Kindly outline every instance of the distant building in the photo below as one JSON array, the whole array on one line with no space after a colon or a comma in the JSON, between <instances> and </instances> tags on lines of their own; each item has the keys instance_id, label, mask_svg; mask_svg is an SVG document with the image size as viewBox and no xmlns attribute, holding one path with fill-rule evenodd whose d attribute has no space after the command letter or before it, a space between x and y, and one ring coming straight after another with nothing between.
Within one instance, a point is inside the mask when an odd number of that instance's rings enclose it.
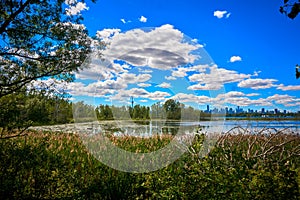
<instances>
[{"instance_id":1,"label":"distant building","mask_svg":"<svg viewBox=\"0 0 300 200\"><path fill-rule=\"evenodd\" d=\"M210 108L208 104L207 106L206 113L209 113L210 112Z\"/></svg>"},{"instance_id":2,"label":"distant building","mask_svg":"<svg viewBox=\"0 0 300 200\"><path fill-rule=\"evenodd\" d=\"M265 114L265 108L262 108L261 111L262 114Z\"/></svg>"}]
</instances>

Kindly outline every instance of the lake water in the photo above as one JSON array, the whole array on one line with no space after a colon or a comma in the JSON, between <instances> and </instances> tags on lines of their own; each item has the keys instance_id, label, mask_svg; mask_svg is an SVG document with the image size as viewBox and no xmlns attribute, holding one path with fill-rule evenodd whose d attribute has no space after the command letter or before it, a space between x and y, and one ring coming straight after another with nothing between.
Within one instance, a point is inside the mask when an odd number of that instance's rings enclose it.
<instances>
[{"instance_id":1,"label":"lake water","mask_svg":"<svg viewBox=\"0 0 300 200\"><path fill-rule=\"evenodd\" d=\"M300 121L285 121L287 120L279 121L265 121L243 120L221 120L217 121L209 121L187 122L177 122L155 121L144 122L122 121L105 121L85 123L67 124L62 125L46 126L32 127L33 129L40 130L56 131L85 133L92 134L96 134L100 132L112 133L117 136L124 135L136 136L143 137L148 137L154 135L171 134L175 135L179 133L183 133L186 134L198 132L209 133L226 133L229 131L235 133L242 133L246 132L255 134L260 132L262 130L273 132L280 130L287 129L285 130L291 133L300 134Z\"/></svg>"}]
</instances>

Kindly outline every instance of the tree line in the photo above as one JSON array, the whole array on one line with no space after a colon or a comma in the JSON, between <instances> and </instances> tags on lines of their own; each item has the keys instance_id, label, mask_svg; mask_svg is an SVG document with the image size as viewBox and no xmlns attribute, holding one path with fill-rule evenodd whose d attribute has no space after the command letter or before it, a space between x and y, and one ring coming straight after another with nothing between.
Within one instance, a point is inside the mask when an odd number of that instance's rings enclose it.
<instances>
[{"instance_id":1,"label":"tree line","mask_svg":"<svg viewBox=\"0 0 300 200\"><path fill-rule=\"evenodd\" d=\"M43 90L39 91L34 90L29 92L25 90L14 94L10 94L0 98L0 104L2 109L0 109L0 127L9 130L16 128L28 127L34 125L49 125L69 123L73 123L75 119L79 119L77 122L96 120L149 120L191 120L208 119L210 114L191 107L172 99L169 99L164 102L157 102L150 106L148 106L137 104L133 106L125 106L107 105L101 104L97 106L86 104L84 101L74 102L69 101L66 94L58 94L54 95Z\"/></svg>"}]
</instances>

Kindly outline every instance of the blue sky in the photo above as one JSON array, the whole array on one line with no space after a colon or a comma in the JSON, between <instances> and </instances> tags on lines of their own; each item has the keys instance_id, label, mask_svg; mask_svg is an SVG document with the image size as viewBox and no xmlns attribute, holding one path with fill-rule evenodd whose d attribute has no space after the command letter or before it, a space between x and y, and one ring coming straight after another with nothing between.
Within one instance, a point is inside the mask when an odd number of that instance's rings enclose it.
<instances>
[{"instance_id":1,"label":"blue sky","mask_svg":"<svg viewBox=\"0 0 300 200\"><path fill-rule=\"evenodd\" d=\"M110 48L118 52L120 56L123 52L118 37L125 36L121 34L134 29L146 27L156 27L158 31L175 36L178 32L196 40L190 41L191 52L194 41L204 49L211 58L206 61L209 67L196 72L189 69L197 64L191 62L190 66L181 65L180 70L175 66L168 68L150 66L137 67L137 63L122 61L115 67L109 70L103 67L84 72L77 76L77 80L71 87L71 93L75 99L80 100L85 98L97 98L96 103L109 102L113 104L119 102L117 91L121 91L120 98L128 99L125 94L136 97L136 102L149 105L157 101L163 101L174 96L184 101L188 104L197 102L202 110L208 104L215 106L228 106L234 108L238 105L245 109L252 108L260 110L261 108L300 111L300 80L295 78L295 65L300 62L300 54L299 50L300 42L300 16L292 21L278 11L283 1L277 0L256 1L244 0L212 0L208 1L194 0L178 0L174 1L166 0L148 0L144 1L132 0L127 1L115 0L98 0L96 4L87 1L88 10L83 11L84 23L91 36L98 34L98 38L105 39L104 35L110 33L109 41L113 45L120 45ZM85 91L93 87L116 90L101 94L97 93L96 97ZM224 81L222 87L217 88L216 83L209 74L218 73L216 79ZM95 75L104 76L100 79L86 78ZM121 73L106 73L104 72L119 69ZM167 49L168 53L179 53L173 48ZM166 37L164 41L168 40L173 41L172 37ZM175 71L175 81L170 78ZM147 34L142 34L138 37L148 37ZM111 88L106 87L109 83ZM148 45L144 47L149 50ZM192 59L188 61L196 61Z\"/></svg>"}]
</instances>

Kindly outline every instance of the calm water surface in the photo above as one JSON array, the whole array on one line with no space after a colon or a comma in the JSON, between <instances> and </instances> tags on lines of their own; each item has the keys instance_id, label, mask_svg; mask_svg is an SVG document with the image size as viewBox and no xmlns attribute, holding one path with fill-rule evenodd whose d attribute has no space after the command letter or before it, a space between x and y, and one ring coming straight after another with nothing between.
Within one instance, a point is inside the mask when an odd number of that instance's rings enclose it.
<instances>
[{"instance_id":1,"label":"calm water surface","mask_svg":"<svg viewBox=\"0 0 300 200\"><path fill-rule=\"evenodd\" d=\"M226 133L231 130L232 131L241 131L242 134L244 130L246 130L251 133L258 133L261 129L266 129L269 131L276 131L284 129L291 133L300 134L300 121L265 121L243 120L221 120L217 121L206 121L180 122L152 121L144 122L122 121L106 121L83 123L48 126L32 127L32 129L41 130L54 131L73 132L93 134L101 133L106 133L113 134L117 136L126 135L143 137L147 137L155 135L170 134L176 135L177 134L188 134L197 132L210 133Z\"/></svg>"}]
</instances>

